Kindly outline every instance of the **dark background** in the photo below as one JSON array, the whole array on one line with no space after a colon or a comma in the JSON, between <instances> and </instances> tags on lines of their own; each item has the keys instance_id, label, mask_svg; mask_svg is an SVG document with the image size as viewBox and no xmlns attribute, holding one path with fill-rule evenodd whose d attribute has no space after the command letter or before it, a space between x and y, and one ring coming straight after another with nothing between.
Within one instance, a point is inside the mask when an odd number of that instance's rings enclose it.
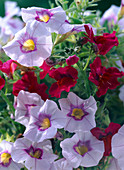
<instances>
[{"instance_id":1,"label":"dark background","mask_svg":"<svg viewBox=\"0 0 124 170\"><path fill-rule=\"evenodd\" d=\"M25 8L33 6L47 8L49 8L49 5L48 0L15 0L17 2L19 6ZM98 7L94 9L98 9L103 12L107 9L113 4L118 5L116 6L120 6L121 0L100 0L102 1L98 2ZM7 0L0 0L0 16L4 16L4 2ZM53 0L49 0L54 3L55 1ZM73 0L70 0L70 2L73 2ZM10 0L10 1L14 1L14 0Z\"/></svg>"}]
</instances>

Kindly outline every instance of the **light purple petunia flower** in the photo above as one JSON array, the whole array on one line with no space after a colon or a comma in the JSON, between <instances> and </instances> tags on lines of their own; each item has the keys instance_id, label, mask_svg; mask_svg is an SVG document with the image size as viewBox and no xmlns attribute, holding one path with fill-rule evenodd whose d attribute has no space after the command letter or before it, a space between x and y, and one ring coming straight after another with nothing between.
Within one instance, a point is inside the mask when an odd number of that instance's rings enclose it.
<instances>
[{"instance_id":1,"label":"light purple petunia flower","mask_svg":"<svg viewBox=\"0 0 124 170\"><path fill-rule=\"evenodd\" d=\"M52 45L52 41L50 33L42 26L38 27L39 23L35 22L29 23L27 23L26 27L25 27L15 35L15 38L6 45L3 48L5 52L11 59L15 60L21 64L25 66L38 66L42 65L43 61L51 55Z\"/></svg>"},{"instance_id":2,"label":"light purple petunia flower","mask_svg":"<svg viewBox=\"0 0 124 170\"><path fill-rule=\"evenodd\" d=\"M51 162L52 164L54 160L58 158L58 156L54 154L53 154L51 142L49 141L48 140L41 143L33 143L27 139L25 138L19 138L21 139L17 139L14 144L12 150L12 159L16 162L20 163L24 163L25 161L25 167L29 170L37 170L41 169L46 170L44 169L49 170Z\"/></svg>"},{"instance_id":3,"label":"light purple petunia flower","mask_svg":"<svg viewBox=\"0 0 124 170\"><path fill-rule=\"evenodd\" d=\"M14 143L3 140L0 144L0 170L19 170L24 166L21 164L17 163L14 161L13 160L11 156L11 153L13 144Z\"/></svg>"},{"instance_id":4,"label":"light purple petunia flower","mask_svg":"<svg viewBox=\"0 0 124 170\"><path fill-rule=\"evenodd\" d=\"M22 17L25 23L29 22L36 21L41 24L38 26L42 25L47 28L48 31L51 32L55 32L59 34L64 34L69 31L72 30L73 26L69 24L68 23L66 18L66 14L64 10L60 6L52 9L46 9L38 7L30 7L26 9L22 8Z\"/></svg>"},{"instance_id":5,"label":"light purple petunia flower","mask_svg":"<svg viewBox=\"0 0 124 170\"><path fill-rule=\"evenodd\" d=\"M124 104L124 85L118 90L120 90L119 97L121 101L123 101Z\"/></svg>"},{"instance_id":6,"label":"light purple petunia flower","mask_svg":"<svg viewBox=\"0 0 124 170\"><path fill-rule=\"evenodd\" d=\"M25 137L32 141L38 142L42 142L43 140L52 138L56 135L58 127L60 129L64 127L66 118L62 111L59 110L57 105L54 101L48 100L46 100L46 101L42 107L40 107L38 106L31 109L31 115L29 123L25 130L24 135Z\"/></svg>"},{"instance_id":7,"label":"light purple petunia flower","mask_svg":"<svg viewBox=\"0 0 124 170\"><path fill-rule=\"evenodd\" d=\"M118 164L120 167L120 168L124 170L124 125L119 129L118 133L115 134L112 138L112 155L117 159L118 163Z\"/></svg>"},{"instance_id":8,"label":"light purple petunia flower","mask_svg":"<svg viewBox=\"0 0 124 170\"><path fill-rule=\"evenodd\" d=\"M72 167L76 168L80 166L86 167L90 167L95 166L99 163L100 159L103 157L104 149L104 145L103 141L100 141L94 137L91 133L91 132L86 131L88 132L77 131L79 132L72 137L73 138L68 138L61 142L60 145L62 149L62 153L65 158L69 161Z\"/></svg>"},{"instance_id":9,"label":"light purple petunia flower","mask_svg":"<svg viewBox=\"0 0 124 170\"><path fill-rule=\"evenodd\" d=\"M65 158L61 158L63 159L60 159L52 163L50 170L73 170L73 168Z\"/></svg>"},{"instance_id":10,"label":"light purple petunia flower","mask_svg":"<svg viewBox=\"0 0 124 170\"><path fill-rule=\"evenodd\" d=\"M94 97L90 96L90 98L85 100L84 100L80 98L75 94L72 92L70 92L67 98L59 99L59 103L62 110L66 115L67 120L64 129L70 132L76 132L77 130L88 131L94 127L96 126L95 119L95 113L97 109L96 101L95 101Z\"/></svg>"},{"instance_id":11,"label":"light purple petunia flower","mask_svg":"<svg viewBox=\"0 0 124 170\"><path fill-rule=\"evenodd\" d=\"M113 158L110 160L110 162L108 168L105 170L123 170L119 167L117 159Z\"/></svg>"},{"instance_id":12,"label":"light purple petunia flower","mask_svg":"<svg viewBox=\"0 0 124 170\"><path fill-rule=\"evenodd\" d=\"M100 24L103 25L105 21L107 21L112 24L113 21L115 25L116 24L118 17L118 13L120 9L121 8L115 5L111 5L111 7L107 10L105 12L102 17L100 21Z\"/></svg>"},{"instance_id":13,"label":"light purple petunia flower","mask_svg":"<svg viewBox=\"0 0 124 170\"><path fill-rule=\"evenodd\" d=\"M17 98L17 104L15 112L15 121L16 121L24 125L25 126L27 126L29 122L30 116L30 111L32 107L38 106L42 106L44 103L44 102L41 98L37 93L32 93L25 91L21 90L18 95Z\"/></svg>"},{"instance_id":14,"label":"light purple petunia flower","mask_svg":"<svg viewBox=\"0 0 124 170\"><path fill-rule=\"evenodd\" d=\"M11 1L5 1L5 15L8 17L12 17L16 15L18 16L20 13L20 9L17 5L17 2Z\"/></svg>"}]
</instances>

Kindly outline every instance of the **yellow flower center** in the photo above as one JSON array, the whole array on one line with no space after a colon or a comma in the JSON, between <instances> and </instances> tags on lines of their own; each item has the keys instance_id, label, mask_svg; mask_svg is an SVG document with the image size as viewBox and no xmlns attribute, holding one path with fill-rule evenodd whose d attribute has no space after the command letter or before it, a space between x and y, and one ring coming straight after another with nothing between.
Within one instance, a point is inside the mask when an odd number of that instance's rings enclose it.
<instances>
[{"instance_id":1,"label":"yellow flower center","mask_svg":"<svg viewBox=\"0 0 124 170\"><path fill-rule=\"evenodd\" d=\"M46 129L50 127L50 122L49 118L44 118L43 123L42 121L40 129L42 130Z\"/></svg>"},{"instance_id":2,"label":"yellow flower center","mask_svg":"<svg viewBox=\"0 0 124 170\"><path fill-rule=\"evenodd\" d=\"M81 119L82 117L83 115L84 117L84 111L83 113L82 109L76 108L74 108L72 112L71 116L75 117L77 119Z\"/></svg>"},{"instance_id":3,"label":"yellow flower center","mask_svg":"<svg viewBox=\"0 0 124 170\"><path fill-rule=\"evenodd\" d=\"M83 156L84 154L88 152L88 148L86 146L82 145L83 146L79 146L75 147L76 151L81 155Z\"/></svg>"},{"instance_id":4,"label":"yellow flower center","mask_svg":"<svg viewBox=\"0 0 124 170\"><path fill-rule=\"evenodd\" d=\"M40 21L44 22L48 22L50 18L51 17L47 14L44 14L40 19Z\"/></svg>"},{"instance_id":5,"label":"yellow flower center","mask_svg":"<svg viewBox=\"0 0 124 170\"><path fill-rule=\"evenodd\" d=\"M35 44L33 40L31 39L29 39L25 41L22 48L23 48L24 51L33 51L35 48Z\"/></svg>"},{"instance_id":6,"label":"yellow flower center","mask_svg":"<svg viewBox=\"0 0 124 170\"><path fill-rule=\"evenodd\" d=\"M40 150L36 150L33 154L32 152L28 154L30 154L30 156L31 156L38 159L41 157L41 151Z\"/></svg>"},{"instance_id":7,"label":"yellow flower center","mask_svg":"<svg viewBox=\"0 0 124 170\"><path fill-rule=\"evenodd\" d=\"M1 162L4 164L8 164L11 157L12 156L8 153L2 153L1 156Z\"/></svg>"}]
</instances>

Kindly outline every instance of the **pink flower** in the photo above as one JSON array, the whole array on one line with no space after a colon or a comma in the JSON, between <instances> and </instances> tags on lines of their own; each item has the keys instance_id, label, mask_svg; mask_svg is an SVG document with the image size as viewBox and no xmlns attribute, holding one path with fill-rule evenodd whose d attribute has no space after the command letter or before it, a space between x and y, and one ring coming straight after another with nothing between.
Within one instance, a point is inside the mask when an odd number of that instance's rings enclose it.
<instances>
[{"instance_id":1,"label":"pink flower","mask_svg":"<svg viewBox=\"0 0 124 170\"><path fill-rule=\"evenodd\" d=\"M3 63L2 62L1 60L0 63L0 70L5 73L11 78L12 78L12 76L15 70L16 70L17 64L14 63L14 60L11 59Z\"/></svg>"},{"instance_id":2,"label":"pink flower","mask_svg":"<svg viewBox=\"0 0 124 170\"><path fill-rule=\"evenodd\" d=\"M103 36L94 36L94 34L92 28L92 26L90 29L88 25L86 25L84 26L87 33L87 34L84 33L85 37L86 36L85 39L90 42L95 44L97 46L98 50L98 52L97 53L101 55L105 55L106 54L110 51L112 47L120 45L119 44L118 39L115 34L117 33L114 31L112 31L114 32L110 34L108 33L103 33Z\"/></svg>"},{"instance_id":3,"label":"pink flower","mask_svg":"<svg viewBox=\"0 0 124 170\"><path fill-rule=\"evenodd\" d=\"M5 81L0 75L0 91L5 85Z\"/></svg>"},{"instance_id":4,"label":"pink flower","mask_svg":"<svg viewBox=\"0 0 124 170\"><path fill-rule=\"evenodd\" d=\"M22 79L17 81L17 82L13 84L13 93L16 97L21 90L28 91L31 93L36 93L40 95L43 100L45 100L49 97L48 96L45 92L47 89L48 87L44 84L46 83L38 84L37 79L37 78L34 73L35 72L26 72L22 78Z\"/></svg>"},{"instance_id":5,"label":"pink flower","mask_svg":"<svg viewBox=\"0 0 124 170\"><path fill-rule=\"evenodd\" d=\"M106 127L105 132L101 130L99 130L101 129L97 127L92 129L91 132L97 139L103 141L104 143L105 150L104 155L105 156L109 156L111 152L111 142L112 136L116 134L120 128L122 126L119 124L111 122L107 128Z\"/></svg>"},{"instance_id":6,"label":"pink flower","mask_svg":"<svg viewBox=\"0 0 124 170\"><path fill-rule=\"evenodd\" d=\"M71 87L74 87L77 82L78 77L78 73L76 69L70 66L65 66L67 67L62 68L64 67L60 67L56 69L54 68L49 71L49 75L50 77L55 79L58 82L53 83L50 88L49 90L49 94L53 97L55 97L59 98L61 94L62 90L63 91L69 92Z\"/></svg>"},{"instance_id":7,"label":"pink flower","mask_svg":"<svg viewBox=\"0 0 124 170\"><path fill-rule=\"evenodd\" d=\"M108 89L114 89L119 85L121 84L117 81L117 78L124 76L124 72L121 71L121 72L115 67L111 67L107 68L101 65L101 59L98 57L96 57L96 58L92 64L90 64L91 71L89 76L89 80L95 84L98 88L98 92L97 90L96 94L99 98L101 95L105 95Z\"/></svg>"},{"instance_id":8,"label":"pink flower","mask_svg":"<svg viewBox=\"0 0 124 170\"><path fill-rule=\"evenodd\" d=\"M71 56L69 56L66 60L67 65L73 65L78 62L79 59L80 58L75 55Z\"/></svg>"}]
</instances>

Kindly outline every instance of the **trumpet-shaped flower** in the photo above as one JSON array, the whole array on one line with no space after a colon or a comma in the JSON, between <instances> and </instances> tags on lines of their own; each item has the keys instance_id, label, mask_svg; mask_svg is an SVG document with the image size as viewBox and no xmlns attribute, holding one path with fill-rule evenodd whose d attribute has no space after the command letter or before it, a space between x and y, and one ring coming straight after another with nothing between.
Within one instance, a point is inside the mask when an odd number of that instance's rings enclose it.
<instances>
[{"instance_id":1,"label":"trumpet-shaped flower","mask_svg":"<svg viewBox=\"0 0 124 170\"><path fill-rule=\"evenodd\" d=\"M111 142L113 135L115 135L118 131L121 126L120 124L115 123L111 122L107 128L106 127L105 132L101 130L99 130L101 129L97 127L92 129L91 132L97 139L103 141L104 143L105 150L104 155L105 156L109 156L111 152Z\"/></svg>"},{"instance_id":2,"label":"trumpet-shaped flower","mask_svg":"<svg viewBox=\"0 0 124 170\"><path fill-rule=\"evenodd\" d=\"M75 94L72 92L70 92L67 98L59 99L59 103L62 110L66 115L67 120L64 129L70 132L76 132L77 130L88 131L94 127L96 126L95 119L95 113L97 109L96 101L95 100L92 96L88 99L84 100L80 98Z\"/></svg>"},{"instance_id":3,"label":"trumpet-shaped flower","mask_svg":"<svg viewBox=\"0 0 124 170\"><path fill-rule=\"evenodd\" d=\"M17 33L12 41L11 41L6 45L3 48L5 52L11 59L15 60L21 64L25 66L38 66L42 65L43 61L51 55L52 45L52 41L50 33L42 26L40 28L38 27L39 23L35 22L31 22L33 23L27 23L27 25L22 30Z\"/></svg>"},{"instance_id":4,"label":"trumpet-shaped flower","mask_svg":"<svg viewBox=\"0 0 124 170\"><path fill-rule=\"evenodd\" d=\"M38 84L37 79L37 78L34 73L35 72L26 72L22 78L22 79L17 81L17 82L13 84L13 94L16 96L18 96L18 93L22 90L27 91L31 93L36 93L40 95L43 100L45 100L49 97L48 96L45 91L46 91L48 87L44 84L46 83Z\"/></svg>"},{"instance_id":5,"label":"trumpet-shaped flower","mask_svg":"<svg viewBox=\"0 0 124 170\"><path fill-rule=\"evenodd\" d=\"M11 1L5 1L5 15L8 17L12 17L16 15L19 15L20 13L20 9L17 5L17 2Z\"/></svg>"},{"instance_id":6,"label":"trumpet-shaped flower","mask_svg":"<svg viewBox=\"0 0 124 170\"><path fill-rule=\"evenodd\" d=\"M119 97L121 101L123 101L124 104L124 85L118 90L120 90Z\"/></svg>"},{"instance_id":7,"label":"trumpet-shaped flower","mask_svg":"<svg viewBox=\"0 0 124 170\"><path fill-rule=\"evenodd\" d=\"M110 89L115 89L119 84L120 86L120 84L117 79L118 78L124 76L124 72L121 71L121 72L115 67L111 67L107 68L101 65L101 59L98 57L96 57L96 58L92 64L90 64L91 72L89 76L89 80L95 84L98 88L98 92L97 90L96 94L99 98L102 95L106 94L107 90Z\"/></svg>"},{"instance_id":8,"label":"trumpet-shaped flower","mask_svg":"<svg viewBox=\"0 0 124 170\"><path fill-rule=\"evenodd\" d=\"M20 163L24 163L25 161L25 167L29 170L37 170L41 169L46 170L44 169L49 170L50 166L50 165L58 156L52 153L52 149L51 142L49 141L45 141L41 143L33 143L27 139L25 138L19 138L21 139L17 139L14 144L12 150L12 159L16 162Z\"/></svg>"},{"instance_id":9,"label":"trumpet-shaped flower","mask_svg":"<svg viewBox=\"0 0 124 170\"><path fill-rule=\"evenodd\" d=\"M124 170L124 125L119 129L118 133L113 136L112 141L112 155L116 158L121 169Z\"/></svg>"},{"instance_id":10,"label":"trumpet-shaped flower","mask_svg":"<svg viewBox=\"0 0 124 170\"><path fill-rule=\"evenodd\" d=\"M28 125L30 117L30 111L32 107L38 106L42 106L44 102L39 95L35 93L31 93L21 90L18 95L17 98L17 104L15 112L15 121L16 121L26 126Z\"/></svg>"},{"instance_id":11,"label":"trumpet-shaped flower","mask_svg":"<svg viewBox=\"0 0 124 170\"><path fill-rule=\"evenodd\" d=\"M70 165L68 161L64 158L63 158L61 159L60 159L54 162L53 163L50 169L51 170L73 170L72 166Z\"/></svg>"},{"instance_id":12,"label":"trumpet-shaped flower","mask_svg":"<svg viewBox=\"0 0 124 170\"><path fill-rule=\"evenodd\" d=\"M66 60L67 65L73 65L78 62L79 59L80 58L75 55L71 56L69 56Z\"/></svg>"},{"instance_id":13,"label":"trumpet-shaped flower","mask_svg":"<svg viewBox=\"0 0 124 170\"><path fill-rule=\"evenodd\" d=\"M46 100L46 101L42 107L40 107L38 106L31 109L31 115L29 123L25 130L24 135L25 137L32 141L38 142L42 142L43 140L53 138L56 134L57 133L57 129L60 129L64 127L66 118L63 113L63 112L59 110L57 105L54 101Z\"/></svg>"},{"instance_id":14,"label":"trumpet-shaped flower","mask_svg":"<svg viewBox=\"0 0 124 170\"><path fill-rule=\"evenodd\" d=\"M5 81L0 75L0 91L5 85Z\"/></svg>"},{"instance_id":15,"label":"trumpet-shaped flower","mask_svg":"<svg viewBox=\"0 0 124 170\"><path fill-rule=\"evenodd\" d=\"M22 17L25 23L26 21L26 24L29 20L31 22L35 20L36 21L40 23L39 26L41 26L46 27L48 31L53 32L55 32L59 34L63 34L71 30L72 30L73 26L72 26L66 22L66 14L64 10L60 6L52 9L47 9L36 7L31 7L30 9L30 7L26 9L22 8Z\"/></svg>"},{"instance_id":16,"label":"trumpet-shaped flower","mask_svg":"<svg viewBox=\"0 0 124 170\"><path fill-rule=\"evenodd\" d=\"M84 33L86 37L84 37L86 42L88 41L95 44L96 45L98 49L97 54L104 55L108 53L111 49L112 47L120 45L119 44L118 39L115 34L117 33L114 31L112 31L114 32L110 34L108 33L103 33L103 35L101 36L94 36L93 30L91 26L91 28L87 25L86 25L84 26L87 34Z\"/></svg>"},{"instance_id":17,"label":"trumpet-shaped flower","mask_svg":"<svg viewBox=\"0 0 124 170\"><path fill-rule=\"evenodd\" d=\"M5 141L4 139L0 144L0 170L19 170L24 166L21 164L19 164L14 161L13 160L11 154L13 143Z\"/></svg>"},{"instance_id":18,"label":"trumpet-shaped flower","mask_svg":"<svg viewBox=\"0 0 124 170\"><path fill-rule=\"evenodd\" d=\"M54 68L49 71L49 75L50 77L55 79L58 82L53 83L50 88L49 90L49 94L53 97L55 97L59 98L61 94L62 91L66 91L69 92L71 87L74 87L77 82L78 77L78 73L76 69L71 66L66 66L63 68L64 67L60 67L56 69Z\"/></svg>"},{"instance_id":19,"label":"trumpet-shaped flower","mask_svg":"<svg viewBox=\"0 0 124 170\"><path fill-rule=\"evenodd\" d=\"M15 70L16 70L17 64L15 64L13 60L9 59L11 60L9 60L5 62L3 64L1 60L0 63L0 70L5 73L10 77L8 78L10 78L14 77L12 76Z\"/></svg>"},{"instance_id":20,"label":"trumpet-shaped flower","mask_svg":"<svg viewBox=\"0 0 124 170\"><path fill-rule=\"evenodd\" d=\"M113 158L110 160L109 167L106 169L109 170L124 170L119 167L117 159Z\"/></svg>"},{"instance_id":21,"label":"trumpet-shaped flower","mask_svg":"<svg viewBox=\"0 0 124 170\"><path fill-rule=\"evenodd\" d=\"M103 25L106 20L112 25L113 21L115 25L116 23L118 18L118 14L120 7L119 7L115 5L111 5L111 7L107 10L105 12L100 20L100 24Z\"/></svg>"},{"instance_id":22,"label":"trumpet-shaped flower","mask_svg":"<svg viewBox=\"0 0 124 170\"><path fill-rule=\"evenodd\" d=\"M103 155L104 151L104 146L103 142L98 140L89 132L85 132L79 131L79 132L72 137L73 138L68 138L61 142L60 145L62 149L62 153L65 158L69 161L72 167L76 168L80 166L87 167L96 166L99 162Z\"/></svg>"}]
</instances>

